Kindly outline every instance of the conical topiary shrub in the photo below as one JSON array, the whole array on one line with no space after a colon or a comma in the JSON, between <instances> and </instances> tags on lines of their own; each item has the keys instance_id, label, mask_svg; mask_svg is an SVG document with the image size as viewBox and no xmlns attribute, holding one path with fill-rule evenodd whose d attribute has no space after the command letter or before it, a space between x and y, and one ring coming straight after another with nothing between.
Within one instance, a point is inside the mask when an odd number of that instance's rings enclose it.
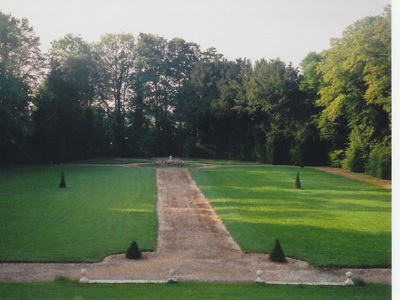
<instances>
[{"instance_id":1,"label":"conical topiary shrub","mask_svg":"<svg viewBox=\"0 0 400 300\"><path fill-rule=\"evenodd\" d=\"M301 185L300 180L299 173L298 171L296 178L295 185L295 189L301 189Z\"/></svg>"},{"instance_id":2,"label":"conical topiary shrub","mask_svg":"<svg viewBox=\"0 0 400 300\"><path fill-rule=\"evenodd\" d=\"M64 172L62 172L61 177L61 181L59 185L60 188L66 188L66 185L64 177Z\"/></svg>"},{"instance_id":3,"label":"conical topiary shrub","mask_svg":"<svg viewBox=\"0 0 400 300\"><path fill-rule=\"evenodd\" d=\"M131 259L140 259L142 255L141 251L140 251L138 246L136 242L137 241L133 241L128 249L127 248L126 254L126 258Z\"/></svg>"},{"instance_id":4,"label":"conical topiary shrub","mask_svg":"<svg viewBox=\"0 0 400 300\"><path fill-rule=\"evenodd\" d=\"M277 238L274 246L269 256L269 259L274 262L286 262L286 259L283 251L279 241Z\"/></svg>"}]
</instances>

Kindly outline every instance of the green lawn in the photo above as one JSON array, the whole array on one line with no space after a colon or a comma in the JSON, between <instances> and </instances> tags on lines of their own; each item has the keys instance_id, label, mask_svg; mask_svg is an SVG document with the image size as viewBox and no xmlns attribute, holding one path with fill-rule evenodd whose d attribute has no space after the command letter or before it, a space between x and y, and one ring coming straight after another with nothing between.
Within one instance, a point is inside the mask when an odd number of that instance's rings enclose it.
<instances>
[{"instance_id":1,"label":"green lawn","mask_svg":"<svg viewBox=\"0 0 400 300\"><path fill-rule=\"evenodd\" d=\"M270 252L276 237L280 240L284 252L288 256L304 260L319 266L334 266L367 267L389 266L391 262L391 190L313 169L289 167L252 167L242 168L192 169L192 175L203 192L210 201L234 238L246 252ZM294 190L295 178L299 170L303 190Z\"/></svg>"},{"instance_id":2,"label":"green lawn","mask_svg":"<svg viewBox=\"0 0 400 300\"><path fill-rule=\"evenodd\" d=\"M95 158L93 159L87 159L73 162L75 163L84 164L121 164L140 163L145 163L152 162L152 160L151 159L139 158Z\"/></svg>"},{"instance_id":3,"label":"green lawn","mask_svg":"<svg viewBox=\"0 0 400 300\"><path fill-rule=\"evenodd\" d=\"M143 284L107 285L103 284L91 285L79 285L75 283L53 282L48 283L0 283L0 299L83 299L87 300L92 299L192 299L247 299L290 300L295 299L314 300L339 300L343 299L350 300L356 299L363 300L370 300L374 299L378 300L391 299L391 287L387 285L381 285L369 284L364 287L324 287L302 286L282 286L247 284L221 284L199 283L157 284Z\"/></svg>"},{"instance_id":4,"label":"green lawn","mask_svg":"<svg viewBox=\"0 0 400 300\"><path fill-rule=\"evenodd\" d=\"M213 159L196 159L186 158L185 161L191 164L203 164L220 165L224 166L231 165L248 165L246 166L253 165L259 165L259 163L243 161L230 160L226 160L220 159L219 160Z\"/></svg>"},{"instance_id":5,"label":"green lawn","mask_svg":"<svg viewBox=\"0 0 400 300\"><path fill-rule=\"evenodd\" d=\"M157 197L155 170L101 166L97 167L61 166L33 166L31 167L19 167L0 173L0 261L28 261L32 262L71 261L97 261L112 253L125 252L132 240L136 240L142 250L155 250L157 231L156 201ZM67 189L58 188L61 175L64 170Z\"/></svg>"}]
</instances>

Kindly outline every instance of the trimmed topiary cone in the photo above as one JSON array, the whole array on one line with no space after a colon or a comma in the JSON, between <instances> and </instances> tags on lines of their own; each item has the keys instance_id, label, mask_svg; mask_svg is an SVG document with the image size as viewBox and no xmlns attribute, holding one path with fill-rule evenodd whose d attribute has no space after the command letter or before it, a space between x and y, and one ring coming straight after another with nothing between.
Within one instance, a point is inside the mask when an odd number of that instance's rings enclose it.
<instances>
[{"instance_id":1,"label":"trimmed topiary cone","mask_svg":"<svg viewBox=\"0 0 400 300\"><path fill-rule=\"evenodd\" d=\"M61 181L59 185L60 188L66 188L66 185L64 177L64 172L62 172L61 177Z\"/></svg>"},{"instance_id":2,"label":"trimmed topiary cone","mask_svg":"<svg viewBox=\"0 0 400 300\"><path fill-rule=\"evenodd\" d=\"M128 249L127 248L126 254L126 258L131 259L140 259L142 255L141 251L140 251L138 246L136 242L137 241L133 241Z\"/></svg>"},{"instance_id":3,"label":"trimmed topiary cone","mask_svg":"<svg viewBox=\"0 0 400 300\"><path fill-rule=\"evenodd\" d=\"M299 173L298 171L296 178L295 185L295 189L301 189L301 185L300 180Z\"/></svg>"},{"instance_id":4,"label":"trimmed topiary cone","mask_svg":"<svg viewBox=\"0 0 400 300\"><path fill-rule=\"evenodd\" d=\"M274 246L269 256L269 259L274 262L286 262L286 259L283 251L279 241L277 238Z\"/></svg>"}]
</instances>

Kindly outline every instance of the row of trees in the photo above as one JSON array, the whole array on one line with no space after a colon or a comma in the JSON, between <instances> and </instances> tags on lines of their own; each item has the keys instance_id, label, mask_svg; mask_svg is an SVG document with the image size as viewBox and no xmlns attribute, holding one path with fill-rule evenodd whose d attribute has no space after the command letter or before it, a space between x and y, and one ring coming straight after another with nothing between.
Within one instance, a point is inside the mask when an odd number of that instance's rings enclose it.
<instances>
[{"instance_id":1,"label":"row of trees","mask_svg":"<svg viewBox=\"0 0 400 300\"><path fill-rule=\"evenodd\" d=\"M62 162L92 157L113 156L147 157L166 156L229 158L280 164L344 166L359 172L367 171L376 176L390 178L391 152L391 15L389 6L382 16L364 18L346 29L342 37L331 41L331 48L321 53L311 53L302 61L300 70L277 59L256 61L254 65L247 59L227 60L213 48L201 51L200 46L177 38L170 40L152 34L141 34L136 38L130 34L106 34L98 43L90 44L78 36L68 35L54 43L46 56L39 52L39 41L26 19L19 20L0 12L0 139L1 163L20 162Z\"/></svg>"}]
</instances>

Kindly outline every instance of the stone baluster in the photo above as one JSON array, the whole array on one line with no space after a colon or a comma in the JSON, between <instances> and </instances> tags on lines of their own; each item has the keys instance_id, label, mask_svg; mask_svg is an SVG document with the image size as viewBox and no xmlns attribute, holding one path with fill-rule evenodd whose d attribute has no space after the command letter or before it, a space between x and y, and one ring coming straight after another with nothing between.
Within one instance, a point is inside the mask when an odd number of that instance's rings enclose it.
<instances>
[{"instance_id":1,"label":"stone baluster","mask_svg":"<svg viewBox=\"0 0 400 300\"><path fill-rule=\"evenodd\" d=\"M171 283L173 283L177 282L176 273L177 272L173 269L171 269L169 273L170 277L169 275L169 280L167 280Z\"/></svg>"},{"instance_id":2,"label":"stone baluster","mask_svg":"<svg viewBox=\"0 0 400 300\"><path fill-rule=\"evenodd\" d=\"M354 283L351 278L352 278L353 275L352 272L348 271L347 273L346 271L346 278L347 278L344 283L349 286L354 285Z\"/></svg>"},{"instance_id":3,"label":"stone baluster","mask_svg":"<svg viewBox=\"0 0 400 300\"><path fill-rule=\"evenodd\" d=\"M87 284L89 283L89 279L86 277L87 271L86 269L82 269L81 272L82 277L80 278L79 283L83 284Z\"/></svg>"},{"instance_id":4,"label":"stone baluster","mask_svg":"<svg viewBox=\"0 0 400 300\"><path fill-rule=\"evenodd\" d=\"M262 276L264 272L261 270L257 270L256 274L257 276L256 283L262 283L264 282L261 277Z\"/></svg>"}]
</instances>

